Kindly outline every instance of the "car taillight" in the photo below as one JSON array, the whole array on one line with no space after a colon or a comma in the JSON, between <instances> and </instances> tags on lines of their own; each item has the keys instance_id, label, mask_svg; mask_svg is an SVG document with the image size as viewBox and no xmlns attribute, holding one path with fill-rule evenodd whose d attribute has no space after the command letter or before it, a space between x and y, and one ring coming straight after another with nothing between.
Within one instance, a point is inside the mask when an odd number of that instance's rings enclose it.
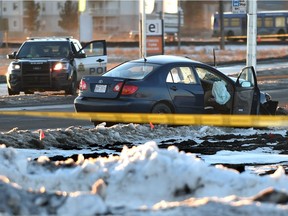
<instances>
[{"instance_id":1,"label":"car taillight","mask_svg":"<svg viewBox=\"0 0 288 216\"><path fill-rule=\"evenodd\" d=\"M119 92L122 87L123 83L124 82L119 82L121 83L118 83L114 86L113 91L115 92Z\"/></svg>"},{"instance_id":2,"label":"car taillight","mask_svg":"<svg viewBox=\"0 0 288 216\"><path fill-rule=\"evenodd\" d=\"M138 87L134 85L125 85L123 86L123 82L119 82L121 83L116 84L113 89L114 92L119 92L121 89L122 85L123 87L121 94L124 95L130 95L135 93L138 89Z\"/></svg>"},{"instance_id":3,"label":"car taillight","mask_svg":"<svg viewBox=\"0 0 288 216\"><path fill-rule=\"evenodd\" d=\"M87 83L83 80L81 79L79 86L79 90L83 90L81 91L86 90L87 90Z\"/></svg>"}]
</instances>

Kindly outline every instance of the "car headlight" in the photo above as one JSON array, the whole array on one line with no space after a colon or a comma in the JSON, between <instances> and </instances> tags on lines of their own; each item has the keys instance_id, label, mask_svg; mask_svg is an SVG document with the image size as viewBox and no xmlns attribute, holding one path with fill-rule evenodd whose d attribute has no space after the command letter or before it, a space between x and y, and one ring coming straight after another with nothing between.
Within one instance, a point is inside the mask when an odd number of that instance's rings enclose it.
<instances>
[{"instance_id":1,"label":"car headlight","mask_svg":"<svg viewBox=\"0 0 288 216\"><path fill-rule=\"evenodd\" d=\"M69 66L69 65L70 64L66 63L59 62L55 64L53 68L54 71L68 70Z\"/></svg>"},{"instance_id":2,"label":"car headlight","mask_svg":"<svg viewBox=\"0 0 288 216\"><path fill-rule=\"evenodd\" d=\"M12 63L10 64L8 70L9 68L9 71L15 70L19 70L21 68L20 64L16 63L18 64L14 63Z\"/></svg>"},{"instance_id":3,"label":"car headlight","mask_svg":"<svg viewBox=\"0 0 288 216\"><path fill-rule=\"evenodd\" d=\"M21 68L19 64L13 64L12 67L13 70L19 70Z\"/></svg>"}]
</instances>

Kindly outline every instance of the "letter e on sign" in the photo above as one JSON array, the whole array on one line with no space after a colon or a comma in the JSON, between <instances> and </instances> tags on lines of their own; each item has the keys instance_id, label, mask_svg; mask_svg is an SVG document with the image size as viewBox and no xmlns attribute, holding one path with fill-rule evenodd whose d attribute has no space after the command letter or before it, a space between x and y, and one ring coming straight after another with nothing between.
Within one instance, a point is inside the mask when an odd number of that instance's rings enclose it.
<instances>
[{"instance_id":1,"label":"letter e on sign","mask_svg":"<svg viewBox=\"0 0 288 216\"><path fill-rule=\"evenodd\" d=\"M146 20L146 32L147 36L157 36L162 35L162 23L160 19L156 20Z\"/></svg>"},{"instance_id":2,"label":"letter e on sign","mask_svg":"<svg viewBox=\"0 0 288 216\"><path fill-rule=\"evenodd\" d=\"M157 31L155 24L151 23L148 27L149 31L148 29L148 32L155 33L156 29Z\"/></svg>"}]
</instances>

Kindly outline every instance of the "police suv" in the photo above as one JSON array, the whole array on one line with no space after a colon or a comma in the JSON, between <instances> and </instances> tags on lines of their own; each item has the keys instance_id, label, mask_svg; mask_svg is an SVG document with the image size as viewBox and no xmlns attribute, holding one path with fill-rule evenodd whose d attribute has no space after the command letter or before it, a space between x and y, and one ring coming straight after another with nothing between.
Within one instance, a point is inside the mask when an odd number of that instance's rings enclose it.
<instances>
[{"instance_id":1,"label":"police suv","mask_svg":"<svg viewBox=\"0 0 288 216\"><path fill-rule=\"evenodd\" d=\"M59 91L64 90L66 95L70 94L72 95L76 94L77 88L82 76L87 75L95 75L99 76L106 72L107 60L107 52L105 40L92 41L82 46L79 41L70 37L43 37L39 38L31 38L26 41L20 46L19 50L7 55L7 59L14 59L9 65L6 75L7 86L9 95L17 95L23 92L26 94L32 94L36 91Z\"/></svg>"}]
</instances>

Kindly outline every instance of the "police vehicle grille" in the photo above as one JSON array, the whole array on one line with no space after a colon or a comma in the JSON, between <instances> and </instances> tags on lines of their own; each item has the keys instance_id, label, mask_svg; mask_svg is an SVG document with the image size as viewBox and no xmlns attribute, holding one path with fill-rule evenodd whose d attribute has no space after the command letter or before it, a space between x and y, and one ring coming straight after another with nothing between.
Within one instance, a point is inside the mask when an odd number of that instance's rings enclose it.
<instances>
[{"instance_id":1,"label":"police vehicle grille","mask_svg":"<svg viewBox=\"0 0 288 216\"><path fill-rule=\"evenodd\" d=\"M45 62L37 64L30 63L26 63L22 65L22 79L23 87L49 87L51 86L51 82L50 65L48 62Z\"/></svg>"}]
</instances>

